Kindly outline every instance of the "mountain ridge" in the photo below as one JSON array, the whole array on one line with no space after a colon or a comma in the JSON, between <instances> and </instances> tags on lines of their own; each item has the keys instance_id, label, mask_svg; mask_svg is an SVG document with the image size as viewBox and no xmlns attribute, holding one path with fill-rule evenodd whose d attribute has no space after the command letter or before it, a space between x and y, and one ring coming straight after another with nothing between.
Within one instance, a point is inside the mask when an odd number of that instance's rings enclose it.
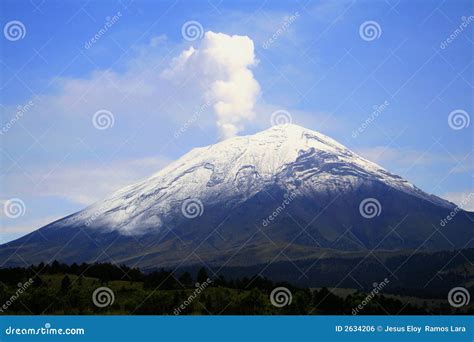
<instances>
[{"instance_id":1,"label":"mountain ridge","mask_svg":"<svg viewBox=\"0 0 474 342\"><path fill-rule=\"evenodd\" d=\"M250 136L236 137L205 147L194 149L149 178L121 189L105 199L81 211L54 222L26 236L0 247L0 256L13 264L17 252L25 262L37 262L61 255L63 261L78 262L109 258L119 262L151 268L160 265L190 264L202 261L213 265L226 264L244 265L269 262L282 256L297 259L318 259L326 254L349 253L374 250L415 250L422 248L433 250L464 248L470 237L474 238L472 222L467 212L459 211L447 227L440 227L439 222L456 208L454 204L424 192L404 179L361 157L327 136L296 125L280 125ZM261 223L270 216L274 219L268 224ZM361 208L367 200L370 206ZM278 209L286 202L284 209Z\"/></svg>"},{"instance_id":2,"label":"mountain ridge","mask_svg":"<svg viewBox=\"0 0 474 342\"><path fill-rule=\"evenodd\" d=\"M454 205L433 195L427 194L400 177L390 173L378 165L359 156L334 140L320 133L306 129L296 125L289 124L274 127L251 136L236 137L205 147L196 148L147 179L119 190L104 200L85 209L82 213L86 220L96 216L105 215L111 224L121 227L127 227L121 231L126 234L141 233L130 230L131 226L161 225L160 216L171 210L173 202L178 203L190 198L197 198L204 202L213 201L212 197L222 198L222 191L234 191L247 199L267 184L275 182L281 173L294 171L309 159L313 160L317 158L324 167L341 172L347 171L351 174L344 178L346 182L354 182L361 173L378 180L386 182L393 187L432 202L453 209ZM328 173L323 170L317 175L321 180L317 186L324 188ZM151 218L144 212L151 209L157 211L159 215ZM287 184L288 192L295 191L295 186ZM299 180L305 180L312 175L299 175ZM103 222L92 222L90 226L103 225ZM268 153L268 148L273 148L274 153ZM140 218L143 212L146 218ZM72 220L79 219L73 215ZM292 170L286 168L297 168ZM343 163L347 165L337 165Z\"/></svg>"}]
</instances>

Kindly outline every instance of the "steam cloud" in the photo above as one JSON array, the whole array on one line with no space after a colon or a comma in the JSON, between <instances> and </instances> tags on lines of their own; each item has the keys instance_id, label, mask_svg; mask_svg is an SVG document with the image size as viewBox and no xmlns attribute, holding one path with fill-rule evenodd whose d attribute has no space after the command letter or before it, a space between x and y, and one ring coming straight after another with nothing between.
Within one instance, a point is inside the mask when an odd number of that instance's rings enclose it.
<instances>
[{"instance_id":1,"label":"steam cloud","mask_svg":"<svg viewBox=\"0 0 474 342\"><path fill-rule=\"evenodd\" d=\"M244 123L255 118L254 107L260 92L260 87L250 68L258 63L255 57L253 41L248 36L229 35L221 33L216 33L209 31L205 35L198 48L190 47L173 60L169 68L164 71L162 77L172 80L182 80L191 74L198 74L199 79L204 83L205 88L204 97L212 102L214 111L216 115L216 122L221 139L226 139L234 136L244 128Z\"/></svg>"}]
</instances>

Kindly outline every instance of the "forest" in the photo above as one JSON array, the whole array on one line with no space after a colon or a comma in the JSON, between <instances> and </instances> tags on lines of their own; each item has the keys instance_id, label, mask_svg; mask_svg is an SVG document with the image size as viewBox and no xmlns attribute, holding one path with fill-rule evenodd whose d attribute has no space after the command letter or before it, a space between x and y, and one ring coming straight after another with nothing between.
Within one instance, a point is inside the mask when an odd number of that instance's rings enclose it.
<instances>
[{"instance_id":1,"label":"forest","mask_svg":"<svg viewBox=\"0 0 474 342\"><path fill-rule=\"evenodd\" d=\"M186 271L177 274L165 269L146 272L123 265L118 266L109 263L83 264L66 264L55 261L50 264L41 264L24 268L0 268L0 314L7 315L137 315L353 315L458 314L473 314L473 309L457 313L447 303L432 304L426 300L408 301L402 297L382 293L368 295L368 291L322 288L303 288L284 282L277 283L260 276L237 278L227 278L210 274L211 270L201 268L193 273ZM285 288L289 297L282 306L272 303L272 291L277 288ZM95 291L106 287L109 298L94 298Z\"/></svg>"}]
</instances>

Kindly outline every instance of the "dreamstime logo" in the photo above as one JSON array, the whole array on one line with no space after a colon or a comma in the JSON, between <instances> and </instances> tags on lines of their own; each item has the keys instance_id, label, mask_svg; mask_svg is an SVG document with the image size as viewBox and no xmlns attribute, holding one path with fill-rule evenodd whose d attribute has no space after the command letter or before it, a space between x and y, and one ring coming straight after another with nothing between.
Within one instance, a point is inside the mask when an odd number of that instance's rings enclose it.
<instances>
[{"instance_id":1,"label":"dreamstime logo","mask_svg":"<svg viewBox=\"0 0 474 342\"><path fill-rule=\"evenodd\" d=\"M380 203L377 199L373 198L367 198L362 201L361 202L359 206L359 211L360 213L364 218L371 219L375 217L380 215L382 210L382 207Z\"/></svg>"},{"instance_id":2,"label":"dreamstime logo","mask_svg":"<svg viewBox=\"0 0 474 342\"><path fill-rule=\"evenodd\" d=\"M474 193L469 193L468 195L464 197L459 206L457 206L444 218L440 221L440 227L444 227L456 216L458 212L462 210L460 206L462 207L466 206L474 197Z\"/></svg>"},{"instance_id":3,"label":"dreamstime logo","mask_svg":"<svg viewBox=\"0 0 474 342\"><path fill-rule=\"evenodd\" d=\"M33 284L34 280L30 278L24 283L19 283L17 284L18 288L16 292L10 297L9 297L6 301L0 308L0 312L2 313L6 311L24 292L27 289Z\"/></svg>"},{"instance_id":4,"label":"dreamstime logo","mask_svg":"<svg viewBox=\"0 0 474 342\"><path fill-rule=\"evenodd\" d=\"M370 116L363 122L362 122L356 130L353 130L352 135L353 138L357 138L360 134L364 132L368 126L372 124L373 121L388 107L390 103L386 100L380 105L375 105L373 106L373 110Z\"/></svg>"},{"instance_id":5,"label":"dreamstime logo","mask_svg":"<svg viewBox=\"0 0 474 342\"><path fill-rule=\"evenodd\" d=\"M357 307L352 309L352 315L356 315L362 310L363 310L366 305L368 305L373 298L380 293L383 288L387 286L389 282L390 282L388 278L385 278L382 282L378 283L376 283L376 282L372 284L373 288L373 289L362 301Z\"/></svg>"},{"instance_id":6,"label":"dreamstime logo","mask_svg":"<svg viewBox=\"0 0 474 342\"><path fill-rule=\"evenodd\" d=\"M21 199L17 198L13 198L8 200L4 203L4 213L7 217L12 218L17 218L24 215L26 211L26 207L24 202Z\"/></svg>"},{"instance_id":7,"label":"dreamstime logo","mask_svg":"<svg viewBox=\"0 0 474 342\"><path fill-rule=\"evenodd\" d=\"M89 227L108 207L107 203L102 203L104 204L100 205L86 221L85 224L86 227Z\"/></svg>"},{"instance_id":8,"label":"dreamstime logo","mask_svg":"<svg viewBox=\"0 0 474 342\"><path fill-rule=\"evenodd\" d=\"M106 287L99 287L93 292L92 296L92 300L95 306L102 308L113 304L115 299L115 297L114 293L110 288Z\"/></svg>"},{"instance_id":9,"label":"dreamstime logo","mask_svg":"<svg viewBox=\"0 0 474 342\"><path fill-rule=\"evenodd\" d=\"M445 40L440 43L440 48L444 50L451 43L467 28L472 21L474 21L474 16L470 15L472 16L467 17L463 16L462 18L461 16L461 23Z\"/></svg>"},{"instance_id":10,"label":"dreamstime logo","mask_svg":"<svg viewBox=\"0 0 474 342\"><path fill-rule=\"evenodd\" d=\"M104 130L114 126L114 117L113 113L107 110L102 109L98 111L93 115L92 122L95 128L99 130Z\"/></svg>"},{"instance_id":11,"label":"dreamstime logo","mask_svg":"<svg viewBox=\"0 0 474 342\"><path fill-rule=\"evenodd\" d=\"M112 17L108 16L105 18L105 22L102 28L84 44L84 49L89 49L97 42L107 33L109 29L119 21L123 14L119 11L114 15Z\"/></svg>"},{"instance_id":12,"label":"dreamstime logo","mask_svg":"<svg viewBox=\"0 0 474 342\"><path fill-rule=\"evenodd\" d=\"M281 26L273 33L271 37L266 40L262 45L263 49L268 49L280 36L284 34L284 32L288 30L288 29L296 20L299 16L300 16L298 12L296 12L290 16L285 17L283 22Z\"/></svg>"},{"instance_id":13,"label":"dreamstime logo","mask_svg":"<svg viewBox=\"0 0 474 342\"><path fill-rule=\"evenodd\" d=\"M60 328L52 327L51 323L48 322L38 328L28 327L29 328L20 327L14 327L10 326L5 329L5 335L15 335L19 336L23 335L27 336L40 335L56 335L54 336L61 335L85 335L85 329L81 328Z\"/></svg>"},{"instance_id":14,"label":"dreamstime logo","mask_svg":"<svg viewBox=\"0 0 474 342\"><path fill-rule=\"evenodd\" d=\"M174 310L174 315L178 315L190 305L195 299L199 297L202 292L213 282L210 278L207 278L202 284L198 283L194 284L196 288L190 296L188 296L186 300L176 308Z\"/></svg>"},{"instance_id":15,"label":"dreamstime logo","mask_svg":"<svg viewBox=\"0 0 474 342\"><path fill-rule=\"evenodd\" d=\"M1 129L0 131L0 135L2 135L6 133L36 104L31 100L24 105L19 105L17 106L17 110L14 117L9 120Z\"/></svg>"},{"instance_id":16,"label":"dreamstime logo","mask_svg":"<svg viewBox=\"0 0 474 342\"><path fill-rule=\"evenodd\" d=\"M285 198L279 206L273 211L271 215L264 219L262 223L263 226L266 227L275 219L280 215L280 213L284 211L289 205L297 196L297 194L295 193L291 193L288 195L283 196L285 197Z\"/></svg>"},{"instance_id":17,"label":"dreamstime logo","mask_svg":"<svg viewBox=\"0 0 474 342\"><path fill-rule=\"evenodd\" d=\"M26 29L24 25L21 21L14 20L9 22L5 24L4 29L4 35L7 40L12 41L17 41L24 38L26 35Z\"/></svg>"},{"instance_id":18,"label":"dreamstime logo","mask_svg":"<svg viewBox=\"0 0 474 342\"><path fill-rule=\"evenodd\" d=\"M460 307L468 305L470 302L470 294L468 290L466 288L462 287L456 287L452 289L451 289L448 294L448 301L451 306L455 308L460 308Z\"/></svg>"},{"instance_id":19,"label":"dreamstime logo","mask_svg":"<svg viewBox=\"0 0 474 342\"><path fill-rule=\"evenodd\" d=\"M271 115L270 121L272 126L281 125L291 124L292 123L292 119L291 115L288 111L284 110L276 110L278 111L274 111Z\"/></svg>"},{"instance_id":20,"label":"dreamstime logo","mask_svg":"<svg viewBox=\"0 0 474 342\"><path fill-rule=\"evenodd\" d=\"M182 203L181 210L182 213L186 218L193 219L197 217L202 215L204 211L204 207L202 201L196 198L190 198L192 199L187 199Z\"/></svg>"},{"instance_id":21,"label":"dreamstime logo","mask_svg":"<svg viewBox=\"0 0 474 342\"><path fill-rule=\"evenodd\" d=\"M451 112L448 117L448 123L451 128L455 130L460 130L469 126L470 122L470 117L468 113L464 110L460 109L456 109Z\"/></svg>"},{"instance_id":22,"label":"dreamstime logo","mask_svg":"<svg viewBox=\"0 0 474 342\"><path fill-rule=\"evenodd\" d=\"M209 100L204 103L204 104L200 106L198 110L196 110L193 114L179 129L175 131L174 136L175 139L179 138L183 133L185 133L190 126L199 119L200 116L211 106L212 102L213 101Z\"/></svg>"},{"instance_id":23,"label":"dreamstime logo","mask_svg":"<svg viewBox=\"0 0 474 342\"><path fill-rule=\"evenodd\" d=\"M194 41L202 38L204 34L204 30L202 25L197 21L188 21L183 24L183 25L181 29L181 32L184 39L188 41Z\"/></svg>"},{"instance_id":24,"label":"dreamstime logo","mask_svg":"<svg viewBox=\"0 0 474 342\"><path fill-rule=\"evenodd\" d=\"M360 25L359 30L359 34L362 39L366 41L372 41L377 39L380 38L381 34L382 34L382 30L379 24L375 21L366 21Z\"/></svg>"},{"instance_id":25,"label":"dreamstime logo","mask_svg":"<svg viewBox=\"0 0 474 342\"><path fill-rule=\"evenodd\" d=\"M273 306L280 308L291 304L292 300L292 294L291 292L288 288L284 287L278 287L274 289L273 289L270 295L270 301Z\"/></svg>"}]
</instances>

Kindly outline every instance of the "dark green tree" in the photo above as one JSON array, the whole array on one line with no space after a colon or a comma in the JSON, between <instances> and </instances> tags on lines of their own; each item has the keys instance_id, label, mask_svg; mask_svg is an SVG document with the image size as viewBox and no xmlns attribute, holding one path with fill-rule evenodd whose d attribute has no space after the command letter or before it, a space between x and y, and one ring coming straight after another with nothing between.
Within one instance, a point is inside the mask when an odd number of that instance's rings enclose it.
<instances>
[{"instance_id":1,"label":"dark green tree","mask_svg":"<svg viewBox=\"0 0 474 342\"><path fill-rule=\"evenodd\" d=\"M61 283L61 292L67 292L69 289L71 285L71 283L70 279L67 274L62 280Z\"/></svg>"},{"instance_id":2,"label":"dark green tree","mask_svg":"<svg viewBox=\"0 0 474 342\"><path fill-rule=\"evenodd\" d=\"M203 267L198 271L197 278L197 282L199 282L201 284L205 282L206 282L209 277L207 272L205 268Z\"/></svg>"},{"instance_id":3,"label":"dark green tree","mask_svg":"<svg viewBox=\"0 0 474 342\"><path fill-rule=\"evenodd\" d=\"M193 282L193 279L190 273L189 272L185 272L179 277L179 281L185 286L188 287L192 286Z\"/></svg>"}]
</instances>

